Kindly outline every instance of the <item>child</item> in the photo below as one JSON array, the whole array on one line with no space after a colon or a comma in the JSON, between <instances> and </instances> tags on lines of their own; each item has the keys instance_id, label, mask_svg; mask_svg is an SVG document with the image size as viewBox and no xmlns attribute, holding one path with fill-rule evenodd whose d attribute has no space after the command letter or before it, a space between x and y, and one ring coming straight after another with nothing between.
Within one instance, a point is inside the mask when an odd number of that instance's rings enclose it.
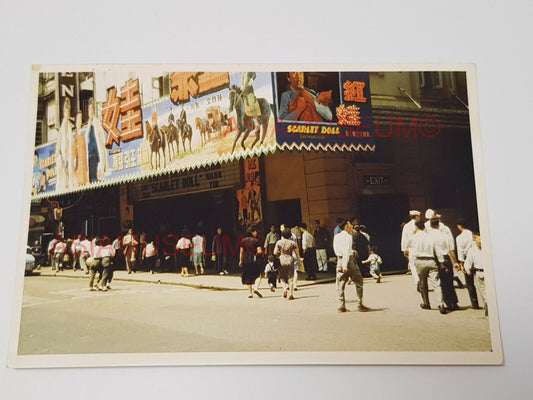
<instances>
[{"instance_id":1,"label":"child","mask_svg":"<svg viewBox=\"0 0 533 400\"><path fill-rule=\"evenodd\" d=\"M362 261L363 264L370 264L370 275L376 279L376 283L380 283L382 278L382 276L380 272L380 265L382 264L382 260L380 256L376 253L377 249L374 245L370 249L370 254L367 260Z\"/></svg>"},{"instance_id":2,"label":"child","mask_svg":"<svg viewBox=\"0 0 533 400\"><path fill-rule=\"evenodd\" d=\"M275 264L275 259L273 255L269 255L267 264L266 264L264 272L268 280L269 285L272 292L275 292L277 276L277 267Z\"/></svg>"}]
</instances>

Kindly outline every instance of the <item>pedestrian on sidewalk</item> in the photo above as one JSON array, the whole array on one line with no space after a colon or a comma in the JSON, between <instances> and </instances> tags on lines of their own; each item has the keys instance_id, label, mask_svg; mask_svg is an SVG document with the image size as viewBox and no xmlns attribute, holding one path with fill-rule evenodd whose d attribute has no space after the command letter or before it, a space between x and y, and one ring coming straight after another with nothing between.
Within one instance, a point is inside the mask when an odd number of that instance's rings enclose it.
<instances>
[{"instance_id":1,"label":"pedestrian on sidewalk","mask_svg":"<svg viewBox=\"0 0 533 400\"><path fill-rule=\"evenodd\" d=\"M431 309L428 290L428 279L434 288L434 293L436 297L439 310L442 314L446 314L447 311L442 299L442 290L440 284L438 273L438 268L446 268L444 264L444 258L442 252L433 240L429 233L425 231L424 221L418 221L415 223L416 229L415 234L411 237L410 254L413 258L419 278L419 290L423 301L420 305L421 309L429 310Z\"/></svg>"},{"instance_id":2,"label":"pedestrian on sidewalk","mask_svg":"<svg viewBox=\"0 0 533 400\"><path fill-rule=\"evenodd\" d=\"M154 244L153 240L152 240L147 243L147 244L143 251L142 259L146 264L146 265L150 274L153 274L156 266L157 256L157 250Z\"/></svg>"},{"instance_id":3,"label":"pedestrian on sidewalk","mask_svg":"<svg viewBox=\"0 0 533 400\"><path fill-rule=\"evenodd\" d=\"M289 229L283 229L281 233L281 239L276 244L274 254L279 257L280 264L278 272L279 276L283 283L284 290L283 297L287 298L289 289L290 291L289 300L294 300L294 273L295 269L294 266L300 258L298 246L296 242L291 239L292 235Z\"/></svg>"},{"instance_id":4,"label":"pedestrian on sidewalk","mask_svg":"<svg viewBox=\"0 0 533 400\"><path fill-rule=\"evenodd\" d=\"M199 233L198 229L196 233L192 238L191 243L192 241L192 250L191 261L195 269L195 274L198 275L199 268L201 274L204 274L205 244L205 238Z\"/></svg>"},{"instance_id":5,"label":"pedestrian on sidewalk","mask_svg":"<svg viewBox=\"0 0 533 400\"><path fill-rule=\"evenodd\" d=\"M90 256L87 260L86 263L89 268L90 275L89 276L89 291L95 291L101 289L98 283L102 278L103 276L102 259L101 240L99 237L95 237L94 244L91 244L91 249ZM98 279L95 278L98 273Z\"/></svg>"},{"instance_id":6,"label":"pedestrian on sidewalk","mask_svg":"<svg viewBox=\"0 0 533 400\"><path fill-rule=\"evenodd\" d=\"M273 254L269 255L268 256L268 261L265 267L264 273L269 285L271 291L274 292L277 287L278 271L278 266L276 262L276 259Z\"/></svg>"},{"instance_id":7,"label":"pedestrian on sidewalk","mask_svg":"<svg viewBox=\"0 0 533 400\"><path fill-rule=\"evenodd\" d=\"M483 305L485 312L485 316L488 316L488 308L486 295L485 278L485 270L489 265L488 255L485 249L482 248L482 242L479 233L473 233L473 240L475 244L469 248L464 266L466 273L474 276L475 284L477 287L477 292L481 301L480 305Z\"/></svg>"},{"instance_id":8,"label":"pedestrian on sidewalk","mask_svg":"<svg viewBox=\"0 0 533 400\"><path fill-rule=\"evenodd\" d=\"M299 228L302 234L302 248L304 261L304 265L307 276L306 280L316 280L317 263L316 252L315 239L307 229L307 225L305 222L301 222Z\"/></svg>"},{"instance_id":9,"label":"pedestrian on sidewalk","mask_svg":"<svg viewBox=\"0 0 533 400\"><path fill-rule=\"evenodd\" d=\"M460 265L460 269L463 273L465 277L465 282L469 295L472 309L479 309L478 299L474 279L475 271L470 274L466 273L464 266L467 254L470 247L474 244L472 231L466 228L466 224L464 218L458 218L456 222L457 228L461 233L456 237L457 257Z\"/></svg>"},{"instance_id":10,"label":"pedestrian on sidewalk","mask_svg":"<svg viewBox=\"0 0 533 400\"><path fill-rule=\"evenodd\" d=\"M439 249L444 259L444 266L438 269L438 273L442 294L443 301L448 311L459 310L458 299L454 286L454 270L459 268L454 249L454 241L452 236L444 234L439 228L440 222L440 215L435 213L430 221L430 228L427 230L433 241Z\"/></svg>"},{"instance_id":11,"label":"pedestrian on sidewalk","mask_svg":"<svg viewBox=\"0 0 533 400\"><path fill-rule=\"evenodd\" d=\"M110 283L113 277L113 260L115 256L115 252L113 247L108 238L100 239L99 245L100 245L99 251L99 255L101 262L101 268L100 279L98 289L102 291L106 291L111 288Z\"/></svg>"},{"instance_id":12,"label":"pedestrian on sidewalk","mask_svg":"<svg viewBox=\"0 0 533 400\"><path fill-rule=\"evenodd\" d=\"M381 272L380 271L380 267L382 263L382 259L377 253L377 246L371 246L370 250L370 254L368 258L362 261L363 264L369 264L369 271L372 277L376 279L376 283L380 283L382 278Z\"/></svg>"},{"instance_id":13,"label":"pedestrian on sidewalk","mask_svg":"<svg viewBox=\"0 0 533 400\"><path fill-rule=\"evenodd\" d=\"M301 262L303 265L303 260L300 259L300 253L297 255L295 250L293 250L292 259L293 257L293 267L294 271L292 275L292 291L297 291L298 289L297 285L298 277L298 269ZM282 223L280 226L280 233L286 230L289 231L290 236L290 240L296 243L296 248L299 252L298 238L287 225ZM282 237L283 239L283 234Z\"/></svg>"},{"instance_id":14,"label":"pedestrian on sidewalk","mask_svg":"<svg viewBox=\"0 0 533 400\"><path fill-rule=\"evenodd\" d=\"M318 270L320 272L328 272L328 256L327 252L330 245L330 235L328 231L324 228L320 226L320 221L315 219L314 223L315 229L313 233L313 236L315 240L316 248L316 254Z\"/></svg>"},{"instance_id":15,"label":"pedestrian on sidewalk","mask_svg":"<svg viewBox=\"0 0 533 400\"><path fill-rule=\"evenodd\" d=\"M342 313L348 311L345 306L345 288L349 278L355 283L357 299L358 310L362 312L370 310L363 304L363 277L359 268L353 257L352 240L352 224L349 220L344 220L338 225L342 232L335 235L333 241L333 249L337 258L336 278L337 296L337 310Z\"/></svg>"},{"instance_id":16,"label":"pedestrian on sidewalk","mask_svg":"<svg viewBox=\"0 0 533 400\"><path fill-rule=\"evenodd\" d=\"M274 248L276 243L280 238L279 234L276 231L275 225L271 225L269 233L266 236L264 246L264 253L265 253L267 257L273 254Z\"/></svg>"},{"instance_id":17,"label":"pedestrian on sidewalk","mask_svg":"<svg viewBox=\"0 0 533 400\"><path fill-rule=\"evenodd\" d=\"M263 252L262 245L257 236L258 234L256 226L250 226L247 232L247 236L241 242L239 257L239 265L242 269L242 284L247 286L249 294L248 298L253 298L253 294L256 294L259 298L263 297L257 289L256 283L259 279L262 271L261 257Z\"/></svg>"},{"instance_id":18,"label":"pedestrian on sidewalk","mask_svg":"<svg viewBox=\"0 0 533 400\"><path fill-rule=\"evenodd\" d=\"M63 239L61 235L58 235L55 244L53 248L53 256L54 264L56 272L61 271L63 271L64 267L64 258L67 251L67 246Z\"/></svg>"},{"instance_id":19,"label":"pedestrian on sidewalk","mask_svg":"<svg viewBox=\"0 0 533 400\"><path fill-rule=\"evenodd\" d=\"M129 228L127 232L123 239L123 251L125 262L127 268L128 274L135 273L135 264L137 255L136 253L137 245L139 244L135 237L134 238L133 229Z\"/></svg>"},{"instance_id":20,"label":"pedestrian on sidewalk","mask_svg":"<svg viewBox=\"0 0 533 400\"><path fill-rule=\"evenodd\" d=\"M227 259L226 252L224 248L224 242L223 229L220 225L217 229L217 232L213 238L212 243L212 259L215 263L215 271L220 275L229 274L227 267Z\"/></svg>"},{"instance_id":21,"label":"pedestrian on sidewalk","mask_svg":"<svg viewBox=\"0 0 533 400\"><path fill-rule=\"evenodd\" d=\"M182 229L181 237L176 245L177 254L176 252L176 267L181 269L181 277L190 277L188 269L191 265L191 254L192 242L188 238L188 232L186 229Z\"/></svg>"}]
</instances>

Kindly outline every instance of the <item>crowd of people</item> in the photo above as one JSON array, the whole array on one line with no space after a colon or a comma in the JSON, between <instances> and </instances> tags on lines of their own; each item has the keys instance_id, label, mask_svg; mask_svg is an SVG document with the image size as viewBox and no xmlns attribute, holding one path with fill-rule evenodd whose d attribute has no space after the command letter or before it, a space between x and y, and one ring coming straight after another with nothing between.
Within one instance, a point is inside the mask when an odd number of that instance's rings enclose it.
<instances>
[{"instance_id":1,"label":"crowd of people","mask_svg":"<svg viewBox=\"0 0 533 400\"><path fill-rule=\"evenodd\" d=\"M89 277L89 290L109 290L114 270L125 269L130 274L141 268L151 273L175 270L185 277L204 274L210 261L216 275L228 275L230 268L240 272L242 283L248 288L248 298L263 297L260 291L262 280L266 280L270 291L274 293L280 284L283 298L293 300L298 289L298 273L306 272L306 280L315 281L319 272L328 272L336 262L337 311L346 313L345 292L347 284L355 284L357 310L365 311L369 310L363 303L363 277L370 276L378 283L382 281L381 267L383 261L366 230L355 216L349 219L339 218L332 234L316 220L310 230L304 221L291 228L286 224L272 225L266 236L260 236L257 227L251 225L233 246L222 227L218 227L208 246L206 238L201 229L191 231L185 228L174 240L162 240L168 246L162 249L160 237L156 242L145 234L137 235L130 229L112 241L107 237L88 238L81 234L66 241L59 235L49 243L48 253L53 269L59 271L68 268L85 272ZM463 219L457 219L457 228L460 233L455 239L437 212L428 209L425 214L425 222L421 220L421 213L416 210L409 211L410 221L402 227L401 248L422 300L420 308L431 310L429 292L433 288L438 310L443 314L460 309L454 283L464 286L457 272L463 272L472 308L487 310L484 280L484 269L487 265L486 253L482 251L480 235L468 229Z\"/></svg>"},{"instance_id":2,"label":"crowd of people","mask_svg":"<svg viewBox=\"0 0 533 400\"><path fill-rule=\"evenodd\" d=\"M433 288L439 311L443 314L460 309L457 294L455 290L454 281L458 281L461 288L463 286L458 275L459 271L463 272L472 308L476 309L485 308L485 315L488 315L486 297L484 269L488 266L486 252L482 250L480 234L467 229L464 219L459 218L456 222L460 234L454 239L449 227L442 222L442 216L433 210L429 208L424 214L426 221L422 221L421 214L418 210L410 210L410 221L402 228L401 249L408 261L408 266L422 299L421 308L427 310L431 309L429 294L430 287Z\"/></svg>"}]
</instances>

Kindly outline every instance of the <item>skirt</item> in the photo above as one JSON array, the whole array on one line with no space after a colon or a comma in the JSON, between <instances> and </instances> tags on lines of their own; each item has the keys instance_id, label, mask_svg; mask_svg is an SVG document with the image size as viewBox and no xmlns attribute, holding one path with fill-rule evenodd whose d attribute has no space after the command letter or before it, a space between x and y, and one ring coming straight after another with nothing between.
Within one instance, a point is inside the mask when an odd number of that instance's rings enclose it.
<instances>
[{"instance_id":1,"label":"skirt","mask_svg":"<svg viewBox=\"0 0 533 400\"><path fill-rule=\"evenodd\" d=\"M260 263L254 262L251 263L243 264L242 283L242 284L247 285L251 285L255 283L256 279L260 276L261 272L261 268L259 264Z\"/></svg>"}]
</instances>

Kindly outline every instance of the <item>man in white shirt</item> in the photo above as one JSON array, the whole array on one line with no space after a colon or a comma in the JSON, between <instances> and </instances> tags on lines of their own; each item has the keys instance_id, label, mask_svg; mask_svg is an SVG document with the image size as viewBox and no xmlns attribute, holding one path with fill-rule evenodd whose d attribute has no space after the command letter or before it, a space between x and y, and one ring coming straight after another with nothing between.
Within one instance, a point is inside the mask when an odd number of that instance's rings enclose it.
<instances>
[{"instance_id":1,"label":"man in white shirt","mask_svg":"<svg viewBox=\"0 0 533 400\"><path fill-rule=\"evenodd\" d=\"M86 262L92 253L92 246L91 241L86 238L87 237L82 237L78 246L79 247L80 255L79 257L80 265L85 274L89 274L89 269Z\"/></svg>"},{"instance_id":2,"label":"man in white shirt","mask_svg":"<svg viewBox=\"0 0 533 400\"><path fill-rule=\"evenodd\" d=\"M479 296L485 310L485 316L488 316L488 309L486 299L485 276L484 274L485 270L489 265L488 255L482 248L481 238L479 234L473 233L473 240L475 245L471 246L467 253L467 255L464 266L466 273L470 275L474 274L475 284L477 287Z\"/></svg>"},{"instance_id":3,"label":"man in white shirt","mask_svg":"<svg viewBox=\"0 0 533 400\"><path fill-rule=\"evenodd\" d=\"M333 237L333 248L334 252L337 257L336 280L337 292L337 306L338 312L344 312L348 311L345 306L345 288L349 278L355 283L357 298L358 310L363 312L370 310L362 304L363 294L363 277L353 257L352 242L352 224L347 219L338 224L341 231Z\"/></svg>"},{"instance_id":4,"label":"man in white shirt","mask_svg":"<svg viewBox=\"0 0 533 400\"><path fill-rule=\"evenodd\" d=\"M478 309L479 305L474 280L475 270L471 274L467 274L464 268L464 265L468 251L473 244L474 244L472 232L466 228L464 219L460 218L456 220L457 228L461 233L456 237L457 257L461 269L465 276L465 281L471 303L472 309Z\"/></svg>"},{"instance_id":5,"label":"man in white shirt","mask_svg":"<svg viewBox=\"0 0 533 400\"><path fill-rule=\"evenodd\" d=\"M307 229L307 223L302 222L299 227L302 234L302 246L305 270L307 274L306 280L316 280L317 263L316 254L316 249L314 237L311 234Z\"/></svg>"},{"instance_id":6,"label":"man in white shirt","mask_svg":"<svg viewBox=\"0 0 533 400\"><path fill-rule=\"evenodd\" d=\"M419 305L423 309L431 309L428 290L428 278L435 288L434 292L436 296L439 307L439 311L443 314L448 313L442 303L442 294L438 277L438 267L439 267L444 268L444 258L440 249L435 244L430 235L425 230L423 221L417 221L415 225L417 229L414 235L411 239L410 250L410 255L414 261L420 281L419 288L423 303ZM437 257L440 266L438 266L434 258Z\"/></svg>"},{"instance_id":7,"label":"man in white shirt","mask_svg":"<svg viewBox=\"0 0 533 400\"><path fill-rule=\"evenodd\" d=\"M410 271L418 289L419 278L414 264L414 260L409 257L409 246L410 240L414 234L416 229L415 223L420 220L420 212L416 210L410 210L409 213L410 221L405 224L402 229L401 242L401 250L404 255L408 261L408 271Z\"/></svg>"}]
</instances>

